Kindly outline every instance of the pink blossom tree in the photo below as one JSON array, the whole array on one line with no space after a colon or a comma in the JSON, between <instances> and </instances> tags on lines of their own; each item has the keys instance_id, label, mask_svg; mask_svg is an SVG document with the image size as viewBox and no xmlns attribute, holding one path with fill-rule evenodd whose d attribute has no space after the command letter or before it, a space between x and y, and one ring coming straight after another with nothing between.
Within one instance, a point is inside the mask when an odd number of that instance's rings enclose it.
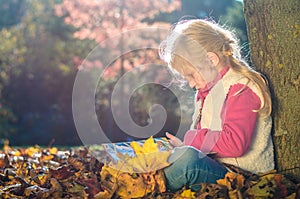
<instances>
[{"instance_id":1,"label":"pink blossom tree","mask_svg":"<svg viewBox=\"0 0 300 199\"><path fill-rule=\"evenodd\" d=\"M83 0L63 0L61 4L56 5L55 10L58 16L64 17L65 23L74 26L76 30L73 36L82 40L87 39L93 40L100 44L102 48L109 48L110 53L112 53L110 46L110 44L102 42L113 36L129 30L140 28L155 27L166 29L169 29L170 23L168 22L155 22L160 13L171 13L180 9L181 1L177 0L170 2L167 0L142 1L138 0ZM106 75L113 76L119 71L121 76L127 70L135 66L145 63L146 59L148 62L150 58L145 58L150 54L143 52L141 55L140 52L127 53L123 56L124 45L130 45L130 43L143 42L152 42L150 41L146 41L139 38L125 38L121 35L118 39L117 44L118 48L114 48L115 53L121 54L120 59L114 62L106 72ZM103 66L98 61L95 66ZM151 59L153 62L153 56L151 55ZM154 59L158 59L157 55Z\"/></svg>"}]
</instances>

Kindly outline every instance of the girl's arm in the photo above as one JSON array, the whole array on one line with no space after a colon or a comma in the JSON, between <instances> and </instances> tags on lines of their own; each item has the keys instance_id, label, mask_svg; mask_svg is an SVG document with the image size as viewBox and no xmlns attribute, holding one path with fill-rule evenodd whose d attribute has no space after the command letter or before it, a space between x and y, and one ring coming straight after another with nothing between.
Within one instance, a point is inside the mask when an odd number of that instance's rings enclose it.
<instances>
[{"instance_id":1,"label":"girl's arm","mask_svg":"<svg viewBox=\"0 0 300 199\"><path fill-rule=\"evenodd\" d=\"M222 109L221 117L223 122L222 127L222 131L210 131L209 129L205 129L191 130L186 133L184 140L185 145L190 145L195 147L199 149L204 152L209 152L211 151L216 152L219 157L237 157L241 156L246 152L247 152L251 143L255 129L258 113L254 111L260 109L260 99L250 88L246 86L242 92L234 96L234 94L245 86L242 84L236 84L230 88L227 99Z\"/></svg>"}]
</instances>

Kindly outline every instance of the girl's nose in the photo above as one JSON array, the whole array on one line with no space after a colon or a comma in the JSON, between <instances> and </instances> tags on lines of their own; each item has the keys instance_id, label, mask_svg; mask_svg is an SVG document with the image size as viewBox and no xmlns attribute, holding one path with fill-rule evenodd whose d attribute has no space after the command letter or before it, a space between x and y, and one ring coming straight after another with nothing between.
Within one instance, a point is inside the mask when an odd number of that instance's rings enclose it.
<instances>
[{"instance_id":1,"label":"girl's nose","mask_svg":"<svg viewBox=\"0 0 300 199\"><path fill-rule=\"evenodd\" d=\"M192 88L194 88L196 85L195 81L190 80L189 82L189 86Z\"/></svg>"}]
</instances>

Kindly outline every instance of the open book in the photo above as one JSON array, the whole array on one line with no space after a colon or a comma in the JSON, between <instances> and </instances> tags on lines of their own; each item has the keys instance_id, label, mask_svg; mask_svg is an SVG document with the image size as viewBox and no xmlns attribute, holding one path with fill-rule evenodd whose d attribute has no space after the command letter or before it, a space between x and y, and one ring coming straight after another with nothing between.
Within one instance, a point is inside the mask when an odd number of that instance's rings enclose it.
<instances>
[{"instance_id":1,"label":"open book","mask_svg":"<svg viewBox=\"0 0 300 199\"><path fill-rule=\"evenodd\" d=\"M113 162L116 162L121 159L120 158L119 159L118 154L125 155L129 155L130 157L134 157L135 155L135 153L129 142L119 142L115 143L106 143L101 145L105 148L104 149ZM169 143L167 139L168 138L162 137L158 138L153 138L155 143L157 144L159 151L167 151L172 149L172 147ZM145 140L138 140L134 142L136 142L142 146L144 144Z\"/></svg>"}]
</instances>

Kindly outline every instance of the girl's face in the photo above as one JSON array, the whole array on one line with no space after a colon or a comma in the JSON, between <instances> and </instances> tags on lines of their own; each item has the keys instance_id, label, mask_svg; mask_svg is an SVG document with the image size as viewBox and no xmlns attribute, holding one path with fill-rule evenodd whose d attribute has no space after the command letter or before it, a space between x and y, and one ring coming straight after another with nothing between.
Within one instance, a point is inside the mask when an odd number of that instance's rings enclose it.
<instances>
[{"instance_id":1,"label":"girl's face","mask_svg":"<svg viewBox=\"0 0 300 199\"><path fill-rule=\"evenodd\" d=\"M183 71L182 71L181 75L188 81L190 87L193 88L198 89L196 90L201 89L205 87L206 83L201 74L194 68L188 68Z\"/></svg>"},{"instance_id":2,"label":"girl's face","mask_svg":"<svg viewBox=\"0 0 300 199\"><path fill-rule=\"evenodd\" d=\"M183 69L182 66L180 70L180 68L176 69L183 77L185 79L188 81L190 87L198 90L199 89L203 89L206 85L209 82L213 81L216 77L218 75L218 71L214 68L204 68L200 70L193 67L187 67Z\"/></svg>"}]
</instances>

